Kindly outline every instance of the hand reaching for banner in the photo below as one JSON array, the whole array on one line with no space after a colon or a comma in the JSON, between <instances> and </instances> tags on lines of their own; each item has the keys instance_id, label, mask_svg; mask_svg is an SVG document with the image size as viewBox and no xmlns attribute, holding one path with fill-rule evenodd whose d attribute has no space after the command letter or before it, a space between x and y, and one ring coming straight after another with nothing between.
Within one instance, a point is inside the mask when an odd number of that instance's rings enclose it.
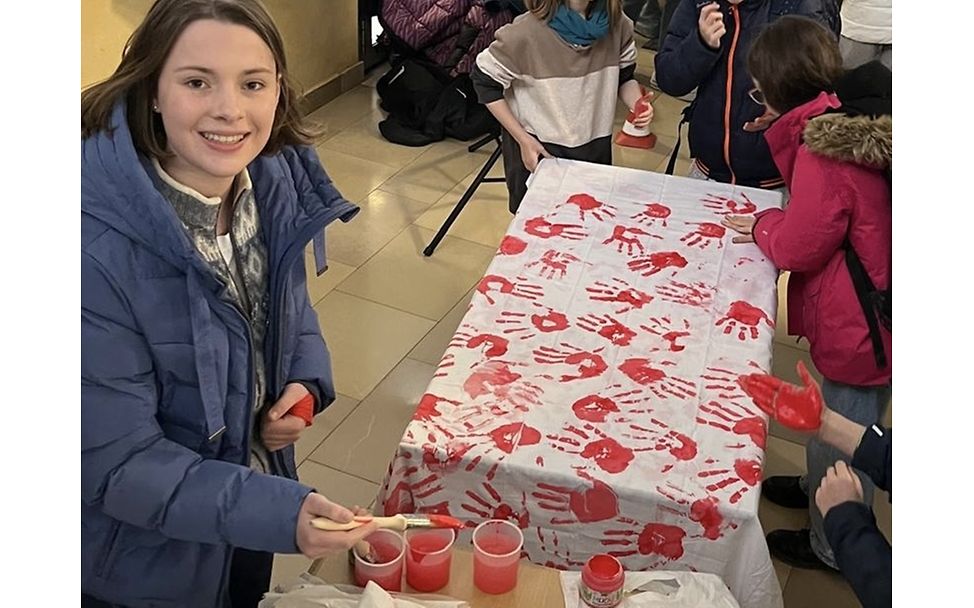
<instances>
[{"instance_id":1,"label":"hand reaching for banner","mask_svg":"<svg viewBox=\"0 0 974 608\"><path fill-rule=\"evenodd\" d=\"M802 361L798 361L796 368L804 386L797 386L767 374L753 374L741 375L738 379L738 383L760 409L784 426L799 431L814 431L820 428L823 408L823 398L818 384L812 377Z\"/></svg>"}]
</instances>

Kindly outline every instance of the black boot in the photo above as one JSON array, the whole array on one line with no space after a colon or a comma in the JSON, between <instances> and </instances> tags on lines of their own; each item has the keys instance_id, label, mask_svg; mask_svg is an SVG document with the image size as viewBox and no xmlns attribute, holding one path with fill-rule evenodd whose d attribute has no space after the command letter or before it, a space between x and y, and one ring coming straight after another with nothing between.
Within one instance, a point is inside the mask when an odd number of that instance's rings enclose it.
<instances>
[{"instance_id":1,"label":"black boot","mask_svg":"<svg viewBox=\"0 0 974 608\"><path fill-rule=\"evenodd\" d=\"M788 565L795 568L825 570L834 570L830 566L818 558L815 554L810 543L810 529L801 530L775 530L768 534L766 538L771 556Z\"/></svg>"},{"instance_id":2,"label":"black boot","mask_svg":"<svg viewBox=\"0 0 974 608\"><path fill-rule=\"evenodd\" d=\"M807 509L809 505L809 499L807 495L800 486L799 480L800 476L773 476L763 481L762 486L762 495L773 503L788 508L803 509Z\"/></svg>"}]
</instances>

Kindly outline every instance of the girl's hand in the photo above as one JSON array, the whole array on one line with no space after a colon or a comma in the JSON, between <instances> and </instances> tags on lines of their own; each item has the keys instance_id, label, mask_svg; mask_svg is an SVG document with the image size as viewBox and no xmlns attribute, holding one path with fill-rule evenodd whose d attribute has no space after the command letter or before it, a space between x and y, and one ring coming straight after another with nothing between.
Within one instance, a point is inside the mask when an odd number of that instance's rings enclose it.
<instances>
[{"instance_id":1,"label":"girl's hand","mask_svg":"<svg viewBox=\"0 0 974 608\"><path fill-rule=\"evenodd\" d=\"M378 529L377 523L370 522L348 531L324 531L314 528L311 524L311 520L317 517L324 517L340 523L352 521L353 511L332 502L320 494L312 492L304 500L298 514L295 538L297 546L303 555L311 559L317 559L331 552L347 550Z\"/></svg>"},{"instance_id":2,"label":"girl's hand","mask_svg":"<svg viewBox=\"0 0 974 608\"><path fill-rule=\"evenodd\" d=\"M306 426L304 420L288 413L295 404L308 394L308 390L301 383L289 383L278 401L269 408L262 418L260 432L262 441L266 449L271 452L278 450L297 441Z\"/></svg>"},{"instance_id":3,"label":"girl's hand","mask_svg":"<svg viewBox=\"0 0 974 608\"><path fill-rule=\"evenodd\" d=\"M733 243L750 243L754 242L753 234L753 230L756 220L753 216L726 216L721 222L722 225L737 232L744 236L735 236L732 240Z\"/></svg>"},{"instance_id":4,"label":"girl's hand","mask_svg":"<svg viewBox=\"0 0 974 608\"><path fill-rule=\"evenodd\" d=\"M815 502L824 517L830 509L846 502L863 502L863 490L858 476L848 467L844 461L837 461L834 466L830 467L815 494Z\"/></svg>"},{"instance_id":5,"label":"girl's hand","mask_svg":"<svg viewBox=\"0 0 974 608\"><path fill-rule=\"evenodd\" d=\"M539 163L539 158L554 158L542 145L536 138L529 136L524 141L518 142L521 152L522 161L529 172L533 173L536 169Z\"/></svg>"},{"instance_id":6,"label":"girl's hand","mask_svg":"<svg viewBox=\"0 0 974 608\"><path fill-rule=\"evenodd\" d=\"M643 128L647 127L653 118L654 114L654 109L651 103L653 92L649 92L643 97L639 99L631 111L637 113L635 117L631 122L636 128Z\"/></svg>"},{"instance_id":7,"label":"girl's hand","mask_svg":"<svg viewBox=\"0 0 974 608\"><path fill-rule=\"evenodd\" d=\"M720 48L720 43L721 39L726 32L726 28L723 19L723 15L720 10L720 5L715 1L702 8L699 15L698 22L698 27L701 38L707 46L715 50Z\"/></svg>"}]
</instances>

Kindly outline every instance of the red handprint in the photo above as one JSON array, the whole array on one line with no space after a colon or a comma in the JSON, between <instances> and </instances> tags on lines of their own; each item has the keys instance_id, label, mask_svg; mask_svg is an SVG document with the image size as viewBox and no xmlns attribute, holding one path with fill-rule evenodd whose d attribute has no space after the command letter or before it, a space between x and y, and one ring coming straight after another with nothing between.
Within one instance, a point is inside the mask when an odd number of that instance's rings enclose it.
<instances>
[{"instance_id":1,"label":"red handprint","mask_svg":"<svg viewBox=\"0 0 974 608\"><path fill-rule=\"evenodd\" d=\"M564 382L595 377L600 375L609 369L603 358L598 354L604 348L600 348L593 351L585 351L563 342L559 344L564 349L559 349L543 346L534 351L534 361L543 364L564 364L576 367L577 374L573 375L565 374L560 377L559 382Z\"/></svg>"},{"instance_id":2,"label":"red handprint","mask_svg":"<svg viewBox=\"0 0 974 608\"><path fill-rule=\"evenodd\" d=\"M548 250L537 260L528 264L527 267L542 266L539 270L539 275L544 278L549 279L562 278L566 276L568 265L573 262L580 262L581 259L571 254L554 250Z\"/></svg>"},{"instance_id":3,"label":"red handprint","mask_svg":"<svg viewBox=\"0 0 974 608\"><path fill-rule=\"evenodd\" d=\"M538 506L542 509L558 513L571 514L573 518L554 516L550 519L550 524L565 525L603 521L618 516L618 497L610 486L582 471L578 471L578 477L591 482L591 486L584 481L578 484L582 487L573 488L538 482L538 491L532 493L533 497L539 500Z\"/></svg>"},{"instance_id":4,"label":"red handprint","mask_svg":"<svg viewBox=\"0 0 974 608\"><path fill-rule=\"evenodd\" d=\"M645 209L631 218L641 223L653 224L655 221L660 220L663 227L667 227L667 223L666 219L671 215L671 209L659 203L650 203L645 206Z\"/></svg>"},{"instance_id":5,"label":"red handprint","mask_svg":"<svg viewBox=\"0 0 974 608\"><path fill-rule=\"evenodd\" d=\"M637 272L646 277L653 275L667 268L683 268L687 266L687 261L683 256L676 252L671 251L669 252L656 252L649 255L632 260L627 263L630 270Z\"/></svg>"},{"instance_id":6,"label":"red handprint","mask_svg":"<svg viewBox=\"0 0 974 608\"><path fill-rule=\"evenodd\" d=\"M730 404L723 405L716 401L711 401L699 404L699 411L696 422L707 425L738 435L747 435L758 448L766 449L767 426L765 420L744 407ZM708 415L710 419L703 417Z\"/></svg>"},{"instance_id":7,"label":"red handprint","mask_svg":"<svg viewBox=\"0 0 974 608\"><path fill-rule=\"evenodd\" d=\"M775 325L764 311L744 301L739 300L732 303L726 315L716 322L716 327L728 322L723 331L724 334L731 334L735 327L739 327L738 338L742 341L746 340L746 335L749 333L751 339L757 339L759 334L758 327L762 321L773 329Z\"/></svg>"},{"instance_id":8,"label":"red handprint","mask_svg":"<svg viewBox=\"0 0 974 608\"><path fill-rule=\"evenodd\" d=\"M580 240L586 237L586 232L583 230L581 225L567 224L553 224L543 217L537 217L526 220L524 230L528 234L544 239L556 237L560 237L569 240Z\"/></svg>"},{"instance_id":9,"label":"red handprint","mask_svg":"<svg viewBox=\"0 0 974 608\"><path fill-rule=\"evenodd\" d=\"M661 399L665 399L667 394L680 399L685 399L696 395L695 385L691 382L677 377L670 377L662 370L657 368L650 360L642 358L633 358L625 360L618 368L629 378L640 385L648 386L651 391ZM672 363L663 361L660 365L672 365Z\"/></svg>"},{"instance_id":10,"label":"red handprint","mask_svg":"<svg viewBox=\"0 0 974 608\"><path fill-rule=\"evenodd\" d=\"M683 508L677 509L663 506L664 509L681 516L687 516L690 520L698 523L704 528L702 536L710 540L716 540L721 537L724 520L718 508L719 502L717 498L710 496L695 499L682 488L667 482L666 487L657 486L657 492ZM676 496L681 493L684 497ZM729 527L736 527L732 523Z\"/></svg>"},{"instance_id":11,"label":"red handprint","mask_svg":"<svg viewBox=\"0 0 974 608\"><path fill-rule=\"evenodd\" d=\"M703 222L705 223L692 223L688 222L687 225L699 225L698 229L685 235L680 240L691 247L697 246L701 249L705 249L710 243L716 240L718 248L722 248L723 244L722 240L726 232L725 228L718 224Z\"/></svg>"},{"instance_id":12,"label":"red handprint","mask_svg":"<svg viewBox=\"0 0 974 608\"><path fill-rule=\"evenodd\" d=\"M544 295L543 287L528 283L516 283L497 275L485 275L478 284L477 291L484 295L489 304L493 305L496 301L491 297L490 292L496 291L502 294L509 294L515 297L531 300L536 300ZM517 281L525 281L525 277L517 277Z\"/></svg>"},{"instance_id":13,"label":"red handprint","mask_svg":"<svg viewBox=\"0 0 974 608\"><path fill-rule=\"evenodd\" d=\"M646 251L638 236L646 236L659 239L663 237L654 235L636 227L629 227L618 225L614 229L611 237L603 241L602 244L616 243L617 251L622 254L624 246L626 249L626 254L631 256L637 251L641 254ZM630 234L635 236L627 236Z\"/></svg>"},{"instance_id":14,"label":"red handprint","mask_svg":"<svg viewBox=\"0 0 974 608\"><path fill-rule=\"evenodd\" d=\"M503 238L499 247L499 253L503 255L516 255L522 253L527 248L527 243L523 240L515 236L508 235Z\"/></svg>"},{"instance_id":15,"label":"red handprint","mask_svg":"<svg viewBox=\"0 0 974 608\"><path fill-rule=\"evenodd\" d=\"M502 311L496 322L499 325L510 325L501 332L507 334L517 334L518 339L524 340L537 336L537 332L548 333L563 331L569 327L568 318L562 313L549 309L545 314L530 314L522 312ZM532 327L527 326L528 321Z\"/></svg>"},{"instance_id":16,"label":"red handprint","mask_svg":"<svg viewBox=\"0 0 974 608\"><path fill-rule=\"evenodd\" d=\"M475 515L480 519L497 519L510 521L522 529L526 529L530 523L530 518L528 510L522 497L522 509L516 510L504 501L500 493L491 485L490 481L486 481L481 484L486 496L472 490L464 491L465 496L471 500L473 504L461 501L460 508Z\"/></svg>"},{"instance_id":17,"label":"red handprint","mask_svg":"<svg viewBox=\"0 0 974 608\"><path fill-rule=\"evenodd\" d=\"M446 473L454 471L461 463L464 457L474 446L462 440L455 439L440 443L425 443L422 447L423 452L422 461L425 468L431 472Z\"/></svg>"},{"instance_id":18,"label":"red handprint","mask_svg":"<svg viewBox=\"0 0 974 608\"><path fill-rule=\"evenodd\" d=\"M655 418L649 418L649 422L654 428L650 428L632 423L628 427L635 431L649 434L645 435L623 434L624 437L642 441L649 440L655 443L651 449L657 451L667 451L678 460L689 461L695 458L698 452L698 445L692 438L680 432L670 428L667 424Z\"/></svg>"},{"instance_id":19,"label":"red handprint","mask_svg":"<svg viewBox=\"0 0 974 608\"><path fill-rule=\"evenodd\" d=\"M608 551L609 554L618 557L625 557L637 554L646 555L659 555L667 560L675 560L681 558L684 553L683 540L686 535L685 531L679 527L660 523L647 523L639 533L634 530L610 530L606 532L606 536L624 536L629 537L636 536L636 549ZM615 540L603 540L602 544L608 546L616 545L633 546L632 539L621 539ZM621 522L636 523L632 520L619 518Z\"/></svg>"},{"instance_id":20,"label":"red handprint","mask_svg":"<svg viewBox=\"0 0 974 608\"><path fill-rule=\"evenodd\" d=\"M708 286L702 282L688 284L680 282L671 279L668 284L658 285L655 288L657 295L662 299L669 302L702 308L708 306L712 301L715 291L713 287Z\"/></svg>"},{"instance_id":21,"label":"red handprint","mask_svg":"<svg viewBox=\"0 0 974 608\"><path fill-rule=\"evenodd\" d=\"M443 491L439 475L433 473L415 482L406 481L419 472L418 467L410 465L405 467L402 473L404 480L398 482L391 490L386 493L383 503L384 515L389 516L401 513L414 513L418 511L416 503L417 499L421 500ZM426 512L441 512L445 514L449 514L445 501L426 509Z\"/></svg>"},{"instance_id":22,"label":"red handprint","mask_svg":"<svg viewBox=\"0 0 974 608\"><path fill-rule=\"evenodd\" d=\"M802 361L798 361L796 368L804 386L800 387L766 374L752 374L740 376L739 381L741 387L761 410L786 427L801 431L814 431L820 427L823 407L823 398L818 384L813 378Z\"/></svg>"},{"instance_id":23,"label":"red handprint","mask_svg":"<svg viewBox=\"0 0 974 608\"><path fill-rule=\"evenodd\" d=\"M603 471L614 474L619 473L627 469L634 457L634 451L646 451L631 449L620 444L615 440L590 424L585 424L584 430L572 425L567 425L564 430L573 434L587 442L583 447L581 441L570 437L559 437L555 435L546 435L548 439L553 441L553 447L558 450L569 453L579 455L583 458L592 460ZM581 450L566 447L561 444L565 444ZM593 435L599 438L593 440Z\"/></svg>"},{"instance_id":24,"label":"red handprint","mask_svg":"<svg viewBox=\"0 0 974 608\"><path fill-rule=\"evenodd\" d=\"M593 394L580 398L573 404L572 409L578 419L587 422L602 423L612 414L620 412L618 404L631 405L646 402L646 397L629 398L642 393L641 389L637 389L606 396L599 394ZM606 387L605 391L615 388L620 388L621 385L616 384Z\"/></svg>"},{"instance_id":25,"label":"red handprint","mask_svg":"<svg viewBox=\"0 0 974 608\"><path fill-rule=\"evenodd\" d=\"M682 330L674 330L672 320L667 316L651 317L650 320L651 325L643 325L639 327L644 330L655 335L662 337L669 345L669 351L674 352L679 352L685 349L685 345L681 344L676 344L678 340L691 335L690 330L690 324L688 320L683 320L682 326Z\"/></svg>"},{"instance_id":26,"label":"red handprint","mask_svg":"<svg viewBox=\"0 0 974 608\"><path fill-rule=\"evenodd\" d=\"M618 346L627 346L636 335L636 332L623 325L618 321L609 315L596 315L590 313L578 319L577 325L582 329L595 333Z\"/></svg>"},{"instance_id":27,"label":"red handprint","mask_svg":"<svg viewBox=\"0 0 974 608\"><path fill-rule=\"evenodd\" d=\"M475 330L474 326L465 323L454 335L449 344L450 347L464 347L470 349L475 349L486 345L486 349L482 349L484 355L489 358L499 357L507 353L509 344L508 340L500 336L484 333L474 334L466 330Z\"/></svg>"},{"instance_id":28,"label":"red handprint","mask_svg":"<svg viewBox=\"0 0 974 608\"><path fill-rule=\"evenodd\" d=\"M632 287L622 279L612 278L612 286L598 280L592 287L585 288L590 295L590 299L594 301L616 302L622 305L615 312L619 314L635 309L640 309L651 302L653 297Z\"/></svg>"},{"instance_id":29,"label":"red handprint","mask_svg":"<svg viewBox=\"0 0 974 608\"><path fill-rule=\"evenodd\" d=\"M463 389L472 400L484 396L492 397L495 401L501 404L511 404L517 409L526 411L531 406L539 405L543 389L536 385L522 379L522 375L511 370L509 363L496 360L490 360L476 367L463 384Z\"/></svg>"},{"instance_id":30,"label":"red handprint","mask_svg":"<svg viewBox=\"0 0 974 608\"><path fill-rule=\"evenodd\" d=\"M762 475L760 462L748 459L737 459L734 464L733 472L729 469L721 469L698 472L698 477L703 478L718 476L723 476L723 478L707 486L705 490L713 492L741 483L745 484L728 499L731 504L738 502L745 493L760 482Z\"/></svg>"},{"instance_id":31,"label":"red handprint","mask_svg":"<svg viewBox=\"0 0 974 608\"><path fill-rule=\"evenodd\" d=\"M438 409L439 405L446 404L452 407L460 405L459 401L450 400L430 393L425 393L421 398L413 417L414 420L430 421L434 418L441 416L443 414Z\"/></svg>"},{"instance_id":32,"label":"red handprint","mask_svg":"<svg viewBox=\"0 0 974 608\"><path fill-rule=\"evenodd\" d=\"M722 400L731 400L735 401L744 398L745 394L738 383L739 373L727 369L710 366L706 368L705 372L701 377L708 383L703 386L707 391L717 391L717 396ZM760 371L760 367L754 361L749 361L749 366Z\"/></svg>"},{"instance_id":33,"label":"red handprint","mask_svg":"<svg viewBox=\"0 0 974 608\"><path fill-rule=\"evenodd\" d=\"M746 215L754 213L757 209L757 207L744 192L740 192L741 203L733 198L710 194L706 195L710 198L701 199L704 207L715 211L717 215Z\"/></svg>"},{"instance_id":34,"label":"red handprint","mask_svg":"<svg viewBox=\"0 0 974 608\"><path fill-rule=\"evenodd\" d=\"M541 436L538 430L523 423L517 422L506 424L496 428L488 433L496 447L508 454L512 453L516 447L536 444L540 442Z\"/></svg>"},{"instance_id":35,"label":"red handprint","mask_svg":"<svg viewBox=\"0 0 974 608\"><path fill-rule=\"evenodd\" d=\"M587 194L573 194L565 202L558 205L557 207L562 207L568 205L573 205L578 208L579 218L584 221L586 218L586 212L590 213L593 218L599 221L603 221L607 218L615 217L616 209L614 206L602 202Z\"/></svg>"}]
</instances>

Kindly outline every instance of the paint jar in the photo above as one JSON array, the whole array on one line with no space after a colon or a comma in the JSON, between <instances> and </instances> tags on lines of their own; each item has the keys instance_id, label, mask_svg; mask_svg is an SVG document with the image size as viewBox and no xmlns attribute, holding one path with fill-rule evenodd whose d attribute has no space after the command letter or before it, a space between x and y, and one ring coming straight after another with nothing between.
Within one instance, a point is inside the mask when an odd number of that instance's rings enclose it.
<instances>
[{"instance_id":1,"label":"paint jar","mask_svg":"<svg viewBox=\"0 0 974 608\"><path fill-rule=\"evenodd\" d=\"M354 578L356 585L364 587L368 581L373 581L387 591L401 591L404 564L405 544L403 537L397 532L386 529L380 529L363 539L371 545L371 560L367 561L360 556L357 550L353 550L354 560Z\"/></svg>"},{"instance_id":2,"label":"paint jar","mask_svg":"<svg viewBox=\"0 0 974 608\"><path fill-rule=\"evenodd\" d=\"M612 608L620 604L624 596L624 590L625 572L620 562L609 554L598 554L589 559L582 570L581 581L579 588L579 596L584 605L593 608Z\"/></svg>"},{"instance_id":3,"label":"paint jar","mask_svg":"<svg viewBox=\"0 0 974 608\"><path fill-rule=\"evenodd\" d=\"M449 581L452 561L452 548L456 538L456 532L452 529L409 529L405 536L407 548L406 555L406 580L410 587L419 592L434 592L446 586Z\"/></svg>"},{"instance_id":4,"label":"paint jar","mask_svg":"<svg viewBox=\"0 0 974 608\"><path fill-rule=\"evenodd\" d=\"M505 520L488 520L477 526L473 533L472 540L474 548L474 583L477 589L488 594L500 594L509 592L516 586L521 549L523 544L523 534L517 526Z\"/></svg>"}]
</instances>

